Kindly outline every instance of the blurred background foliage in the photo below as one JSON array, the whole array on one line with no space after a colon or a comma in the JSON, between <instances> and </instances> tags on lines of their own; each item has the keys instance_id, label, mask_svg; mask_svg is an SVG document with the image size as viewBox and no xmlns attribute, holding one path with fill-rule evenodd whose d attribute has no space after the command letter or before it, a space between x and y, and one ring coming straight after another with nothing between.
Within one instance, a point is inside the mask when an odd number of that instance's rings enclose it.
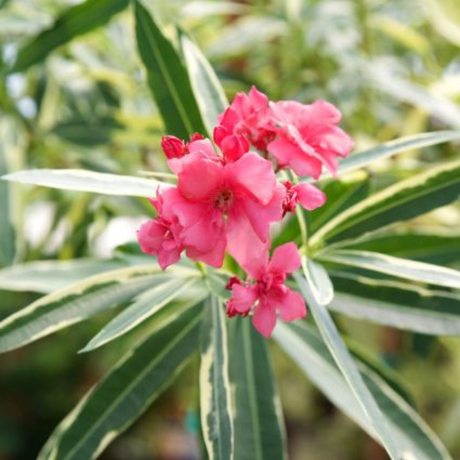
<instances>
[{"instance_id":1,"label":"blurred background foliage","mask_svg":"<svg viewBox=\"0 0 460 460\"><path fill-rule=\"evenodd\" d=\"M294 99L307 103L322 97L336 104L343 113L343 126L355 139L358 150L401 136L442 129L460 129L460 3L456 0L275 0L219 1L152 0L144 2L165 23L176 22L196 41L215 68L229 98L254 84L272 99ZM135 48L132 13L128 8L109 19L95 16L96 27L60 46L51 39L32 64L16 59L19 50L45 29L59 26L58 18L78 0L1 0L0 5L0 174L26 168L80 168L97 171L133 175L164 167L158 139L164 134L161 119L149 92ZM91 355L79 355L75 352L92 337L107 317L65 331L32 346L0 357L0 460L32 460L58 422L122 352L125 338ZM148 204L142 199L100 196L13 185L0 182L0 267L23 261L111 256L113 248L135 239L135 228L150 212ZM458 341L399 332L339 316L340 328L365 352L381 358L404 376L404 383L422 415L441 437L455 459L460 457L460 347ZM308 384L280 351L274 348L274 356L293 459L332 460L385 459L385 455L364 433ZM185 370L172 388L128 431L109 447L102 459L202 459L196 384L191 372ZM366 182L366 190L374 190L423 170L444 159L458 158L458 142L408 152L380 162L371 170L342 180ZM460 218L458 205L451 205L405 224L408 230L458 233ZM38 294L0 291L0 318L30 303ZM460 255L439 262L459 268ZM72 31L71 27L62 28L62 38Z\"/></svg>"}]
</instances>

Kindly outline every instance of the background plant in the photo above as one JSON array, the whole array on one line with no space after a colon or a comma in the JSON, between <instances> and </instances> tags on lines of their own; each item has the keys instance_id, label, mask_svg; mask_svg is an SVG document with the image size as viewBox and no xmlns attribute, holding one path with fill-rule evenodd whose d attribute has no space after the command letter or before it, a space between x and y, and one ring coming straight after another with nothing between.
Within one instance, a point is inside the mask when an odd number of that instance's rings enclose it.
<instances>
[{"instance_id":1,"label":"background plant","mask_svg":"<svg viewBox=\"0 0 460 460\"><path fill-rule=\"evenodd\" d=\"M424 18L436 19L413 6L408 12L397 1L392 4L342 2L339 18L331 2L297 4L293 2L243 6L218 2L180 8L180 4L166 7L151 2L152 12L164 19L182 10L186 29L193 32L213 60L229 95L255 81L273 97L296 98L306 101L322 96L332 100L344 111L348 129L359 140L358 150L364 150L370 143L420 131L456 127L455 91L447 90L455 76L456 47L445 43ZM35 31L28 18L21 32L21 17L34 14L34 9L21 10L14 1L4 8L11 30L5 29L4 71L9 73L2 96L2 157L5 171L35 167L74 168L127 175L143 170L161 170L158 136L162 133L161 116L172 134L183 135L171 122L177 118L167 112L173 106L151 78L156 107L149 97L130 41L132 10L120 15L107 27L78 39L78 33L100 25L126 6L125 2L89 2L76 9L54 13L64 18L29 46L27 36L53 24L47 13L37 13ZM340 184L324 183L330 203L309 218L311 255L328 268L337 294L328 308L392 326L434 335L457 335L457 278L434 277L415 264L400 264L391 257L375 256L374 252L449 266L458 266L458 236L445 231L459 223L454 206L429 215L425 213L458 198L458 164L454 147L432 147L419 152L407 150L458 139L457 132L436 132L378 148L365 155L351 157ZM77 257L94 255L98 233L117 216L147 214L146 199L113 197L113 193L140 196L152 194L152 181L119 182L120 178L93 175L57 177L40 173L38 181L66 188L73 183L77 189L109 193L103 196L17 187L2 183L2 205L16 226L2 220L2 262ZM22 265L2 271L2 285L9 289L49 292L98 273L134 265L125 275L131 280L122 284L128 298L153 285L141 266L148 261L125 246L111 260ZM340 407L349 410L367 432L373 429L358 408L315 328L277 331L278 338L288 351L302 349L294 358L317 386ZM193 47L195 54L185 53L187 73L175 74L178 89L189 77L197 110L191 124L202 127L218 91L202 56ZM423 373L436 357L451 360L456 352L455 342L402 335L406 344L396 352L386 349L387 358L398 361L406 376L418 372L416 356L423 356ZM367 364L359 364L367 385L379 403L371 382L394 395L381 380L381 372L401 394L400 386L382 370L383 364L362 356L362 346L376 348L369 329L340 315L336 317L345 334L361 344L349 344ZM456 393L455 367L447 362L435 364L447 373L440 382L408 380L422 403L428 399L446 409ZM20 220L21 203L32 216L34 202L46 200L54 218L49 233L61 236L57 244L45 233L40 241L22 240L32 222ZM397 32L381 32L381 14L400 24L417 24L434 37L424 54L399 41ZM183 35L170 42L154 24L143 29L137 16L138 34L155 32L161 55L148 50L147 68L156 76L162 55L170 57L182 46L194 47ZM86 313L93 314L123 302L117 283L110 285L110 277L96 280L102 291L95 287L86 300ZM272 34L246 38L246 46L232 51L229 38L222 38L227 54L216 52L216 28L243 38L245 20L274 24ZM102 350L102 361L92 357L96 369L140 337L160 327L162 310L140 330ZM429 444L418 444L429 458L442 458L442 451L415 428L423 423L409 416L400 431ZM374 82L378 62L388 62L387 54L392 54L406 78L378 74ZM7 294L5 305L12 311L31 300L32 294ZM356 36L347 49L335 49L326 39L346 44L335 25L340 24L340 31ZM312 373L319 356L332 382L326 383ZM278 243L292 238L298 232L295 219L279 234ZM356 240L361 234L400 220L406 221L363 240ZM74 310L63 301L54 305L59 316L69 321ZM147 296L136 299L138 311L154 312L152 300ZM18 334L19 329L3 341L32 339L34 329ZM446 422L443 438L455 440L455 422ZM320 40L316 42L304 32L317 23ZM409 182L401 182L391 193L379 191L401 179L416 176ZM402 152L394 159L370 165L369 160ZM80 335L89 336L103 324L98 319ZM324 283L323 272L314 265L306 270ZM394 275L424 281L423 286L400 281ZM78 32L65 37L59 25L73 20L67 30ZM213 16L209 22L193 19L204 11ZM334 25L332 34L321 28L321 20ZM85 342L76 335L71 354ZM176 299L177 309L190 300L188 296ZM60 362L43 350L42 360ZM370 173L351 171L354 166L365 166ZM293 48L301 50L298 57L282 51ZM188 294L199 301L199 286ZM37 182L37 176L23 175L22 180ZM434 388L441 388L440 397L430 396ZM37 322L35 331L43 333L43 323ZM431 165L443 161L450 161L434 170ZM400 406L394 420L403 421ZM396 409L385 399L390 415ZM429 177L417 174L429 168ZM355 78L359 67L362 81ZM317 292L327 294L324 285ZM327 295L318 301L328 303Z\"/></svg>"}]
</instances>

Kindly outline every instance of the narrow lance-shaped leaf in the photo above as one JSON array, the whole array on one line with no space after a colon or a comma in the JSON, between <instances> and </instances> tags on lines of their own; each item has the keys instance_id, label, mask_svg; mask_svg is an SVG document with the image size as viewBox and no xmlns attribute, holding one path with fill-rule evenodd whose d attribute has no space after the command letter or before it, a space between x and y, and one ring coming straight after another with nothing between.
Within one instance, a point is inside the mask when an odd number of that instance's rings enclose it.
<instances>
[{"instance_id":1,"label":"narrow lance-shaped leaf","mask_svg":"<svg viewBox=\"0 0 460 460\"><path fill-rule=\"evenodd\" d=\"M100 347L128 332L147 319L154 315L161 309L171 302L184 291L190 288L196 279L191 280L180 276L174 277L169 277L162 282L145 292L137 298L135 302L130 305L126 308L112 320L87 344L81 352L88 352ZM198 298L197 301L202 299Z\"/></svg>"},{"instance_id":2,"label":"narrow lance-shaped leaf","mask_svg":"<svg viewBox=\"0 0 460 460\"><path fill-rule=\"evenodd\" d=\"M322 289L319 285L314 291L305 278L298 274L293 274L302 293L306 300L325 342L334 358L344 377L366 416L368 422L377 435L390 456L394 460L398 460L397 450L387 427L383 421L381 413L375 401L363 381L335 325L326 308L320 304L314 294ZM302 257L302 266L305 276L310 280L312 279L308 273L306 259Z\"/></svg>"},{"instance_id":3,"label":"narrow lance-shaped leaf","mask_svg":"<svg viewBox=\"0 0 460 460\"><path fill-rule=\"evenodd\" d=\"M75 283L93 275L112 270L119 269L126 267L126 263L118 260L75 259L77 260L68 260L36 261L19 264L0 270L0 289L12 291L27 291L47 294Z\"/></svg>"},{"instance_id":4,"label":"narrow lance-shaped leaf","mask_svg":"<svg viewBox=\"0 0 460 460\"><path fill-rule=\"evenodd\" d=\"M150 12L143 6L141 0L134 1L137 45L143 63L146 68L148 82L169 134L175 135L183 139L188 139L191 134L196 131L204 134L206 132L187 72L178 53L170 40L165 35Z\"/></svg>"},{"instance_id":5,"label":"narrow lance-shaped leaf","mask_svg":"<svg viewBox=\"0 0 460 460\"><path fill-rule=\"evenodd\" d=\"M164 275L159 275L160 269L157 265L149 266L145 265L116 270L91 277L39 299L27 307L8 317L0 323L0 353L20 347L45 336L119 305L137 295L157 282L164 281Z\"/></svg>"},{"instance_id":6,"label":"narrow lance-shaped leaf","mask_svg":"<svg viewBox=\"0 0 460 460\"><path fill-rule=\"evenodd\" d=\"M27 184L43 186L52 188L121 196L151 197L156 195L159 188L163 188L170 185L168 184L151 179L147 179L131 176L127 176L81 170L67 169L38 169L34 170L25 170L3 176L2 179Z\"/></svg>"},{"instance_id":7,"label":"narrow lance-shaped leaf","mask_svg":"<svg viewBox=\"0 0 460 460\"><path fill-rule=\"evenodd\" d=\"M460 262L460 233L435 232L408 230L395 232L393 231L380 234L372 234L367 237L356 240L350 244L345 245L347 249L355 249L383 253L412 260L416 260L439 265L449 265L456 262Z\"/></svg>"},{"instance_id":8,"label":"narrow lance-shaped leaf","mask_svg":"<svg viewBox=\"0 0 460 460\"><path fill-rule=\"evenodd\" d=\"M87 0L68 9L58 17L52 27L41 33L19 50L17 59L12 70L14 72L24 71L30 66L44 59L50 53L58 47L70 41L75 37L86 33L108 22L110 18L127 7L130 0Z\"/></svg>"},{"instance_id":9,"label":"narrow lance-shaped leaf","mask_svg":"<svg viewBox=\"0 0 460 460\"><path fill-rule=\"evenodd\" d=\"M367 232L373 231L398 221L407 220L452 202L460 197L460 160L432 168L427 172L405 180L376 193L332 219L310 238L310 244L314 246L325 240L333 242L355 237Z\"/></svg>"},{"instance_id":10,"label":"narrow lance-shaped leaf","mask_svg":"<svg viewBox=\"0 0 460 460\"><path fill-rule=\"evenodd\" d=\"M284 422L270 361L267 340L255 330L247 318L233 318L231 332L232 354L230 364L230 375L231 381L234 386L234 423L235 451L234 458L240 460L281 460L286 458L285 435Z\"/></svg>"},{"instance_id":11,"label":"narrow lance-shaped leaf","mask_svg":"<svg viewBox=\"0 0 460 460\"><path fill-rule=\"evenodd\" d=\"M201 333L200 393L201 413L201 422L203 434L208 454L209 460L226 460L233 459L233 417L231 405L231 390L228 372L229 351L228 346L225 310L220 300L212 295L204 312Z\"/></svg>"},{"instance_id":12,"label":"narrow lance-shaped leaf","mask_svg":"<svg viewBox=\"0 0 460 460\"><path fill-rule=\"evenodd\" d=\"M328 305L328 309L353 317L371 321L375 323L415 332L435 335L460 336L460 294L441 291L412 286L407 283L393 282L373 279L335 271L331 273L336 292L333 301Z\"/></svg>"},{"instance_id":13,"label":"narrow lance-shaped leaf","mask_svg":"<svg viewBox=\"0 0 460 460\"><path fill-rule=\"evenodd\" d=\"M209 135L212 136L213 130L217 123L219 114L225 111L228 104L224 91L213 69L205 57L195 44L183 34L181 37L181 43L187 69L193 91L201 114Z\"/></svg>"},{"instance_id":14,"label":"narrow lance-shaped leaf","mask_svg":"<svg viewBox=\"0 0 460 460\"><path fill-rule=\"evenodd\" d=\"M178 315L165 326L153 334L126 355L116 367L98 384L91 390L79 404L60 424L39 455L38 460L65 460L96 459L111 441L125 430L147 409L150 404L171 382L197 348L202 305L198 306Z\"/></svg>"},{"instance_id":15,"label":"narrow lance-shaped leaf","mask_svg":"<svg viewBox=\"0 0 460 460\"><path fill-rule=\"evenodd\" d=\"M276 327L274 338L282 348L294 361L317 388L335 405L346 414L371 436L377 439L375 431L369 423L360 405L343 377L322 337L311 327L301 323L280 324ZM358 359L356 363L362 379L378 405L384 420L394 441L400 459L435 460L451 460L450 456L436 435L409 404L374 371Z\"/></svg>"},{"instance_id":16,"label":"narrow lance-shaped leaf","mask_svg":"<svg viewBox=\"0 0 460 460\"><path fill-rule=\"evenodd\" d=\"M380 144L369 149L351 154L350 156L340 161L338 172L340 174L353 171L362 168L366 167L379 160L387 158L402 152L426 147L460 139L460 131L438 131L418 134L404 137ZM329 176L326 172L322 177Z\"/></svg>"},{"instance_id":17,"label":"narrow lance-shaped leaf","mask_svg":"<svg viewBox=\"0 0 460 460\"><path fill-rule=\"evenodd\" d=\"M368 251L351 250L343 249L344 250L326 251L316 256L322 260L341 264L382 273L419 282L457 289L460 289L460 272L452 269L422 262L414 261Z\"/></svg>"}]
</instances>

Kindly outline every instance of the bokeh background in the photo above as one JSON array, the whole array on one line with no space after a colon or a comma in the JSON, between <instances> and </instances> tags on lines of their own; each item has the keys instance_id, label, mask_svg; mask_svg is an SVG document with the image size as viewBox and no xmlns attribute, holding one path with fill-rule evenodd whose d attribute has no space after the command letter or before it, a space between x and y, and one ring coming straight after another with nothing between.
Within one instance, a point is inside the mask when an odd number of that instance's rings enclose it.
<instances>
[{"instance_id":1,"label":"bokeh background","mask_svg":"<svg viewBox=\"0 0 460 460\"><path fill-rule=\"evenodd\" d=\"M401 136L443 129L460 129L460 2L456 0L275 0L219 1L150 0L144 2L165 22L179 23L196 41L215 68L229 98L254 84L273 99L294 99L307 103L322 97L337 105L343 113L343 127L355 138L357 150ZM55 18L78 0L0 0L0 173L29 168L77 168L132 175L164 167L159 141L165 130L146 84L135 48L132 14L129 8L99 28L57 49L44 61L23 72L5 75L20 46L54 23ZM88 355L76 353L102 326L108 316L77 326L15 352L0 356L0 460L33 460L55 426L122 353L129 337ZM12 210L16 226L16 248L10 247L11 235L0 234L0 267L18 261L96 257L109 258L117 246L134 241L136 228L150 211L148 204L140 200L17 186L11 188L7 210L5 184L0 185L0 220ZM398 371L417 408L446 444L454 458L460 458L460 342L395 331L337 316L340 328L360 349L371 357L383 357L390 370ZM291 455L293 460L377 460L387 458L377 445L318 392L277 348L272 349L286 420ZM134 426L114 442L101 457L106 460L188 460L205 458L201 448L196 375L198 360L194 360L173 385ZM408 152L380 164L368 172L373 190L420 171L436 161L459 157L460 145L449 144ZM460 210L455 204L406 224L442 232L459 232ZM39 294L0 291L0 319L32 302ZM460 269L460 248L457 256L441 262Z\"/></svg>"}]
</instances>

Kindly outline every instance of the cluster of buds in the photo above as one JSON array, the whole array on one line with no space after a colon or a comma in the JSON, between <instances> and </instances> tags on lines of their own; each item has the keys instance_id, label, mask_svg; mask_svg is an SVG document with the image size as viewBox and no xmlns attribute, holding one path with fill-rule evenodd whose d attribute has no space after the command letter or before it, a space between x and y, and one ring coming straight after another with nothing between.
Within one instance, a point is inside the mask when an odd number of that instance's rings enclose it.
<instances>
[{"instance_id":1,"label":"cluster of buds","mask_svg":"<svg viewBox=\"0 0 460 460\"><path fill-rule=\"evenodd\" d=\"M306 306L301 296L285 285L286 276L300 267L300 256L297 248L293 242L276 248L269 262L270 226L295 210L298 204L310 212L326 202L326 195L313 184L304 182L294 185L290 181L278 182L277 171L290 168L295 174L318 179L324 167L334 176L338 166L337 157L346 157L353 146L351 138L337 126L341 114L333 105L321 100L307 106L293 101L270 102L265 95L253 87L248 94L239 93L219 119L212 138L218 150L211 141L196 132L187 143L173 136L167 136L162 139L162 146L170 169L177 177L177 185L158 191L156 198L151 201L159 216L143 224L138 232L139 243L145 253L157 256L160 266L164 269L179 260L183 252L192 260L203 262L214 267L222 267L226 251L234 258L247 274L246 282L232 277L228 285L233 297L227 303L228 316L252 314L254 327L266 337L271 336L278 314L283 321L290 321L306 316Z\"/></svg>"}]
</instances>

